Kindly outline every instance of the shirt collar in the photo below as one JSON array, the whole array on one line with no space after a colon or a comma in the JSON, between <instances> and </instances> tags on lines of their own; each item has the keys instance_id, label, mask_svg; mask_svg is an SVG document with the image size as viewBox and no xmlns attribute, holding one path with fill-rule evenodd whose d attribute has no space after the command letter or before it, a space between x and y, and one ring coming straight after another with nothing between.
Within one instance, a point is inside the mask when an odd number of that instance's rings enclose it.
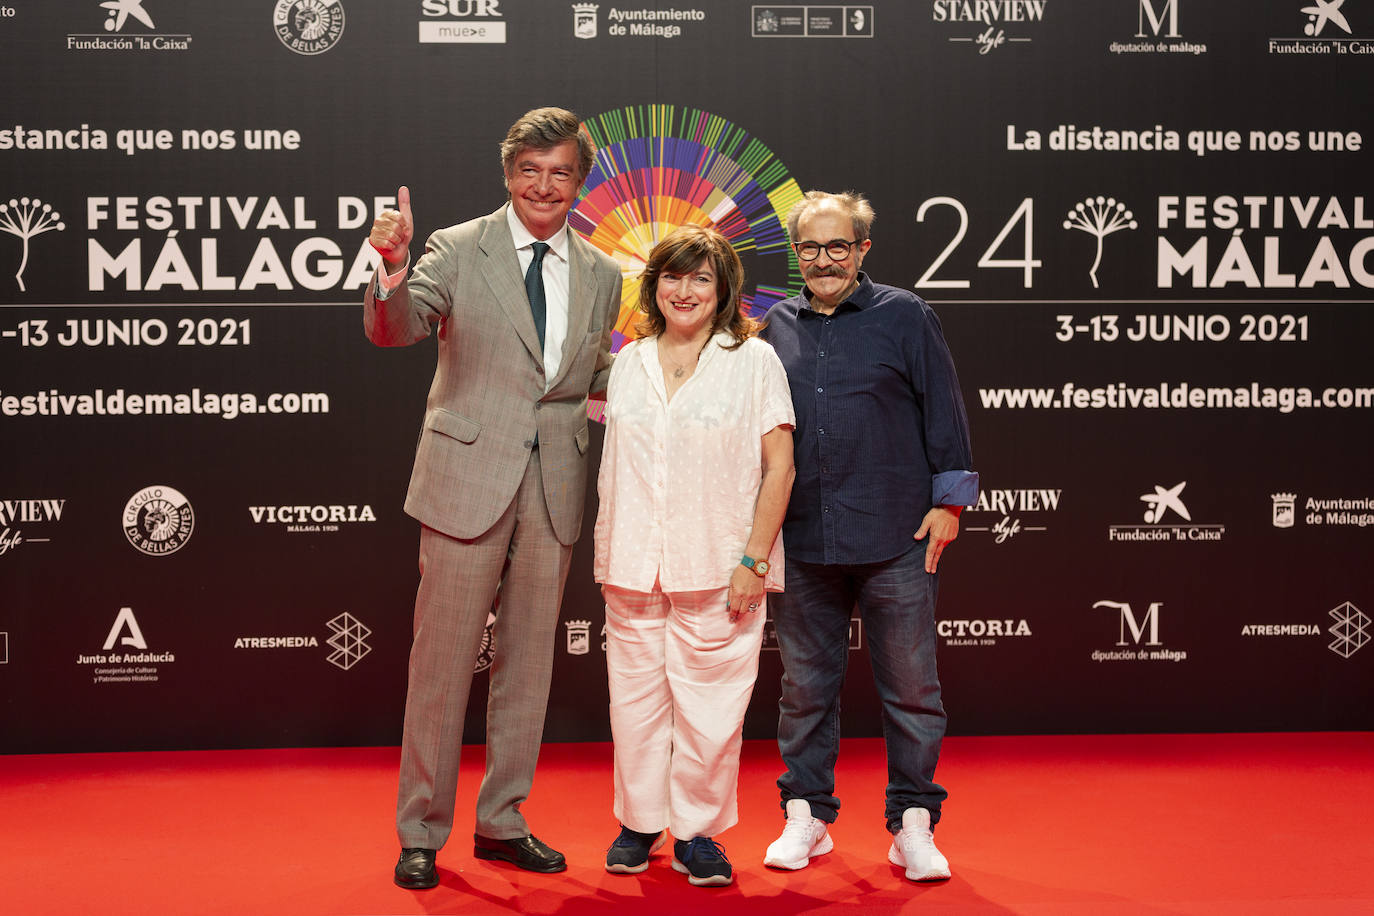
<instances>
[{"instance_id":1,"label":"shirt collar","mask_svg":"<svg viewBox=\"0 0 1374 916\"><path fill-rule=\"evenodd\" d=\"M516 250L529 248L537 240L522 223L512 207L508 204L506 208L506 217ZM568 225L566 221L553 236L543 241L550 246L550 251L557 255L559 259L566 262L568 258Z\"/></svg>"},{"instance_id":2,"label":"shirt collar","mask_svg":"<svg viewBox=\"0 0 1374 916\"><path fill-rule=\"evenodd\" d=\"M873 295L873 284L864 271L860 271L857 276L858 284L848 297L836 306L836 312L844 305L849 304L861 310L870 306ZM809 288L804 286L801 295L804 305L802 312L811 312L815 314L822 314L811 307L811 292Z\"/></svg>"}]
</instances>

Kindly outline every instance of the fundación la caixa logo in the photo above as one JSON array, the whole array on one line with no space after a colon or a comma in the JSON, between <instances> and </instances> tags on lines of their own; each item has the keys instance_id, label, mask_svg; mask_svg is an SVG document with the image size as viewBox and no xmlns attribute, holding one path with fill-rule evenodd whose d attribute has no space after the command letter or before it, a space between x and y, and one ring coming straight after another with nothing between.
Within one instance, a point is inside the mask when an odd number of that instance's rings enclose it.
<instances>
[{"instance_id":1,"label":"fundaci\u00f3n la caixa logo","mask_svg":"<svg viewBox=\"0 0 1374 916\"><path fill-rule=\"evenodd\" d=\"M1346 6L1345 0L1291 0L1294 12L1290 22L1302 22L1301 34L1267 38L1267 51L1272 54L1319 56L1324 55L1374 55L1374 39L1357 37L1347 14L1351 8ZM1360 4L1367 11L1369 4Z\"/></svg>"},{"instance_id":2,"label":"fundaci\u00f3n la caixa logo","mask_svg":"<svg viewBox=\"0 0 1374 916\"><path fill-rule=\"evenodd\" d=\"M189 51L193 42L190 34L158 31L158 27L147 6L147 0L104 0L94 5L104 11L101 33L67 33L66 38L66 49L70 51L131 52L150 52Z\"/></svg>"},{"instance_id":3,"label":"fundaci\u00f3n la caixa logo","mask_svg":"<svg viewBox=\"0 0 1374 916\"><path fill-rule=\"evenodd\" d=\"M1188 481L1182 481L1169 488L1155 484L1152 492L1142 494L1139 498L1146 506L1143 517L1144 524L1117 524L1109 526L1108 539L1113 542L1221 541L1225 531L1225 525L1211 523L1205 524L1195 521L1181 495Z\"/></svg>"}]
</instances>

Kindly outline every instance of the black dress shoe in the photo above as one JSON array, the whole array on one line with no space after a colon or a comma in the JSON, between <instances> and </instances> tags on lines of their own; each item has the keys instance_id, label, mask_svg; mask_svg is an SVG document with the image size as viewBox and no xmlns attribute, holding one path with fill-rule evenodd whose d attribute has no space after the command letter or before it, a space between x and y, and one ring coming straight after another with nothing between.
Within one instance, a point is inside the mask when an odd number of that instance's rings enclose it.
<instances>
[{"instance_id":1,"label":"black dress shoe","mask_svg":"<svg viewBox=\"0 0 1374 916\"><path fill-rule=\"evenodd\" d=\"M437 871L435 866L436 850L423 848L403 848L395 868L394 879L398 886L409 889L427 889L435 887L438 883Z\"/></svg>"},{"instance_id":2,"label":"black dress shoe","mask_svg":"<svg viewBox=\"0 0 1374 916\"><path fill-rule=\"evenodd\" d=\"M474 855L481 859L506 861L526 870L543 873L561 872L567 868L563 854L551 848L532 835L504 840L492 839L474 833Z\"/></svg>"}]
</instances>

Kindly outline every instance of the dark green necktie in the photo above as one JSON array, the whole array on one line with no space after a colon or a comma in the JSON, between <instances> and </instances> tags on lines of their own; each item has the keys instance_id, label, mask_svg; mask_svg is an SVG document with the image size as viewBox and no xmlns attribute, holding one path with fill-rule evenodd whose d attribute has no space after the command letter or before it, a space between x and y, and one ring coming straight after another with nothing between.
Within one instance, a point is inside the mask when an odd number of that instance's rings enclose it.
<instances>
[{"instance_id":1,"label":"dark green necktie","mask_svg":"<svg viewBox=\"0 0 1374 916\"><path fill-rule=\"evenodd\" d=\"M546 243L537 241L532 244L533 258L525 275L525 285L541 349L544 343L546 324L546 305L545 292L542 274L542 261L550 246Z\"/></svg>"}]
</instances>

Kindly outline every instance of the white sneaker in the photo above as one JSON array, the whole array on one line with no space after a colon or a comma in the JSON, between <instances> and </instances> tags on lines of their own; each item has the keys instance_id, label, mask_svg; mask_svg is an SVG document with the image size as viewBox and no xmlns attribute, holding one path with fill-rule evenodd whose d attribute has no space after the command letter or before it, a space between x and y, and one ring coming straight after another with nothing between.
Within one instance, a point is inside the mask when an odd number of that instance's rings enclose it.
<instances>
[{"instance_id":1,"label":"white sneaker","mask_svg":"<svg viewBox=\"0 0 1374 916\"><path fill-rule=\"evenodd\" d=\"M930 812L924 808L914 807L903 811L902 829L895 837L887 857L892 864L905 868L905 878L914 881L930 881L947 879L952 877L948 861L935 846L930 826Z\"/></svg>"},{"instance_id":2,"label":"white sneaker","mask_svg":"<svg viewBox=\"0 0 1374 916\"><path fill-rule=\"evenodd\" d=\"M812 816L808 802L803 799L790 799L786 804L786 824L780 837L767 848L764 861L766 866L794 871L806 867L812 857L828 853L834 848L833 839L828 835L826 822Z\"/></svg>"}]
</instances>

